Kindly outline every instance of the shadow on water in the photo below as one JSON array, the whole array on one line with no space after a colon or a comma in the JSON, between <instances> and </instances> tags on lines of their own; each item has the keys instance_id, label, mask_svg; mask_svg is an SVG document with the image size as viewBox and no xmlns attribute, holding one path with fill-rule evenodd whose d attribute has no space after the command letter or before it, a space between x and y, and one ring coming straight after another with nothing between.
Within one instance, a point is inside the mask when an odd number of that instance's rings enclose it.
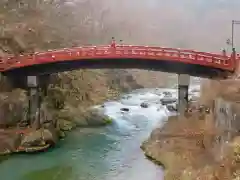
<instances>
[{"instance_id":1,"label":"shadow on water","mask_svg":"<svg viewBox=\"0 0 240 180\"><path fill-rule=\"evenodd\" d=\"M26 174L22 179L23 180L64 180L71 179L72 173L72 167L66 166L56 166L54 167L53 167L45 169L34 171L31 172Z\"/></svg>"},{"instance_id":2,"label":"shadow on water","mask_svg":"<svg viewBox=\"0 0 240 180\"><path fill-rule=\"evenodd\" d=\"M0 165L3 161L7 160L10 156L11 155L6 155L4 156L0 156Z\"/></svg>"}]
</instances>

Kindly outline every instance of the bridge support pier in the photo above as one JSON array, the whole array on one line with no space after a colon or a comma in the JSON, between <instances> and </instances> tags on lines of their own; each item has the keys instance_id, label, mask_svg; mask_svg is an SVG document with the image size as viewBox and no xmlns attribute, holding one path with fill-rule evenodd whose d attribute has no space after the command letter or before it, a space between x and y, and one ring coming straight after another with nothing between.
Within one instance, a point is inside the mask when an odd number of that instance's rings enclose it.
<instances>
[{"instance_id":1,"label":"bridge support pier","mask_svg":"<svg viewBox=\"0 0 240 180\"><path fill-rule=\"evenodd\" d=\"M41 128L40 127L40 116L41 98L41 89L39 85L39 82L40 80L38 76L27 76L27 89L29 101L28 108L28 124L30 124L32 128L37 129Z\"/></svg>"},{"instance_id":2,"label":"bridge support pier","mask_svg":"<svg viewBox=\"0 0 240 180\"><path fill-rule=\"evenodd\" d=\"M186 74L179 74L178 77L178 112L180 116L180 118L184 117L185 111L188 105L188 92L190 81L190 76Z\"/></svg>"}]
</instances>

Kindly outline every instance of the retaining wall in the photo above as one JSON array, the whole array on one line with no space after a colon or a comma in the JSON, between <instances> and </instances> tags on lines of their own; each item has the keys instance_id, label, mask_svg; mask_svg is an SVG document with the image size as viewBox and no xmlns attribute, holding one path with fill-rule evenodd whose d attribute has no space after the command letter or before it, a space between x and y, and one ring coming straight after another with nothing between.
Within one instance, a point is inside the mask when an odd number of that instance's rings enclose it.
<instances>
[{"instance_id":1,"label":"retaining wall","mask_svg":"<svg viewBox=\"0 0 240 180\"><path fill-rule=\"evenodd\" d=\"M219 159L220 157L220 160L227 151L226 146L225 147L226 142L230 142L234 137L240 134L240 102L233 102L227 101L221 98L219 98L214 101L214 121L215 127L216 127L221 130L221 133L215 137L215 144L213 148L216 149L220 149L220 154L215 154L215 158Z\"/></svg>"}]
</instances>

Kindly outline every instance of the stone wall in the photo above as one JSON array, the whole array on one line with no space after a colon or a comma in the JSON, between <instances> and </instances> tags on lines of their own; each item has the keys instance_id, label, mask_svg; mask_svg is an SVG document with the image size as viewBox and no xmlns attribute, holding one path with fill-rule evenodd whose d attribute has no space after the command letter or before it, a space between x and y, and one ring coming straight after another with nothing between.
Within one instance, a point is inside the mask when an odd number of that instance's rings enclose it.
<instances>
[{"instance_id":1,"label":"stone wall","mask_svg":"<svg viewBox=\"0 0 240 180\"><path fill-rule=\"evenodd\" d=\"M225 99L219 98L214 101L214 120L215 126L224 131L223 135L225 140L228 141L234 137L239 131L240 133L240 120L239 122L240 116L240 103L236 102L231 102L223 100Z\"/></svg>"},{"instance_id":2,"label":"stone wall","mask_svg":"<svg viewBox=\"0 0 240 180\"><path fill-rule=\"evenodd\" d=\"M219 132L215 137L215 141L214 142L212 151L214 156L216 160L222 160L226 153L227 154L229 150L229 146L226 145L234 139L234 137L239 136L240 130L240 103L235 102L227 101L221 98L217 98L214 102L214 110L213 115L214 125Z\"/></svg>"}]
</instances>

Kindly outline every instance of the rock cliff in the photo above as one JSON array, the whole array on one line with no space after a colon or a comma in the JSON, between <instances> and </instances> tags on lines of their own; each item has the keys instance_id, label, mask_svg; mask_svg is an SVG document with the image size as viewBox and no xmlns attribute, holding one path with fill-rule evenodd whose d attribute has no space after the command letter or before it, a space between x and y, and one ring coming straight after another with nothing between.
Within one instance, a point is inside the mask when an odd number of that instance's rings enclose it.
<instances>
[{"instance_id":1,"label":"rock cliff","mask_svg":"<svg viewBox=\"0 0 240 180\"><path fill-rule=\"evenodd\" d=\"M200 103L210 108L210 112L194 112L187 114L186 118L171 117L163 126L154 130L148 140L143 143L142 147L146 154L146 156L165 167L165 179L177 179L182 180L186 179L193 180L198 179L203 180L207 179L212 180L238 179L240 176L239 171L240 165L239 157L240 153L239 148L240 145L239 136L240 125L238 121L240 108L239 103L239 94L240 84L238 80L234 79L227 79L229 80L217 81L211 81L207 80L202 84Z\"/></svg>"}]
</instances>

